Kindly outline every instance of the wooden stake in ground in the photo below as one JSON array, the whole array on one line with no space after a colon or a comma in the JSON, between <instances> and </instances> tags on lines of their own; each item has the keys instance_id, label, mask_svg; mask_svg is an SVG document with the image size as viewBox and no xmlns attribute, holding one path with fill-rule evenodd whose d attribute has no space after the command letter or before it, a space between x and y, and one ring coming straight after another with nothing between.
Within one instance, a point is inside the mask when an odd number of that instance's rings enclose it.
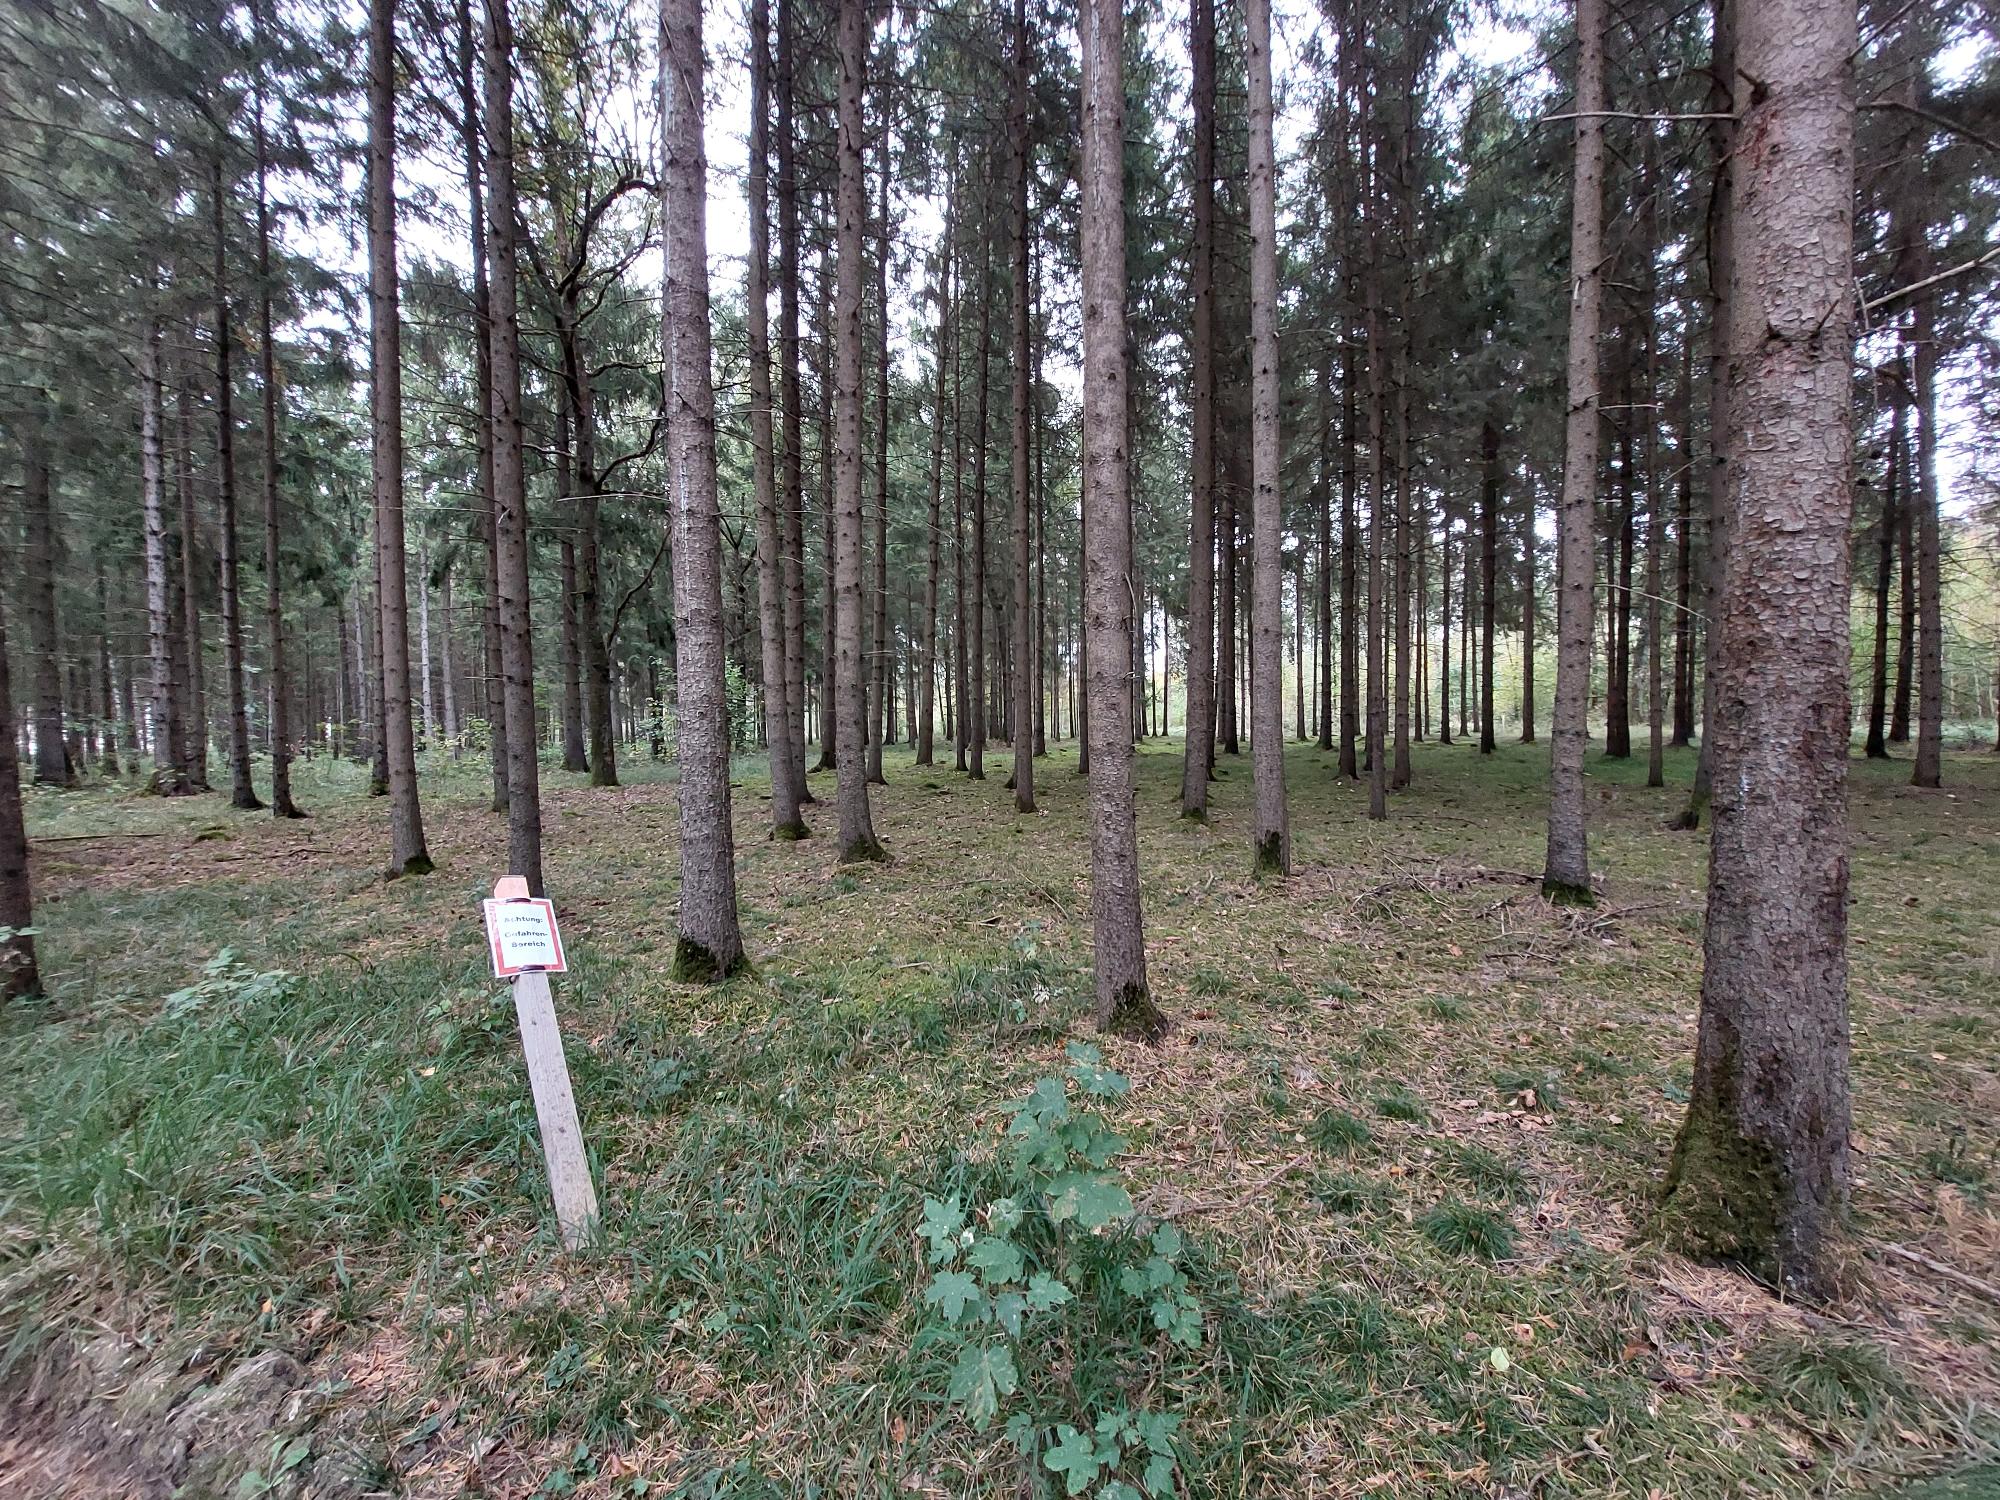
<instances>
[{"instance_id":1,"label":"wooden stake in ground","mask_svg":"<svg viewBox=\"0 0 2000 1500\"><path fill-rule=\"evenodd\" d=\"M487 915L489 939L497 977L511 977L518 1022L538 1120L554 1208L565 1247L576 1251L595 1235L599 1212L547 976L565 969L552 908L531 898L528 880L512 874L497 881ZM514 904L546 913L546 947L537 932L529 935L528 956L555 960L518 970L507 960L517 956L494 911Z\"/></svg>"}]
</instances>

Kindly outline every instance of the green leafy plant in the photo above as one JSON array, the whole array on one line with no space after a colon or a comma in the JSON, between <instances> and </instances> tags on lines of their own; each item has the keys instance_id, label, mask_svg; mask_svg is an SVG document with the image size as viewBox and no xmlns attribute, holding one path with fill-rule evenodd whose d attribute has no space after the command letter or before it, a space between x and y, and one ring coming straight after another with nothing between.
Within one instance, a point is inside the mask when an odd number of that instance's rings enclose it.
<instances>
[{"instance_id":1,"label":"green leafy plant","mask_svg":"<svg viewBox=\"0 0 2000 1500\"><path fill-rule=\"evenodd\" d=\"M1095 1484L1098 1500L1140 1500L1173 1494L1175 1417L1118 1406L1084 1414L1087 1423L1055 1422L1052 1443L1020 1364L1023 1334L1036 1322L1074 1311L1083 1278L1111 1269L1116 1293L1133 1300L1165 1347L1197 1348L1205 1340L1204 1311L1181 1264L1186 1242L1173 1224L1161 1222L1142 1232L1130 1194L1114 1164L1128 1144L1090 1104L1120 1098L1130 1090L1129 1079L1107 1067L1096 1048L1072 1042L1064 1074L1042 1077L1015 1107L1003 1156L1007 1192L982 1205L968 1206L960 1194L924 1198L917 1231L933 1271L920 1299L935 1320L919 1342L951 1341L958 1349L946 1393L976 1429L986 1430L1012 1406L1005 1432L1026 1457L1040 1451L1043 1464L1076 1496Z\"/></svg>"},{"instance_id":2,"label":"green leafy plant","mask_svg":"<svg viewBox=\"0 0 2000 1500\"><path fill-rule=\"evenodd\" d=\"M296 983L294 975L281 971L258 972L241 962L233 948L223 948L204 964L199 978L191 985L169 994L163 1003L166 1016L179 1017L196 1011L225 1008L238 1010L284 998Z\"/></svg>"}]
</instances>

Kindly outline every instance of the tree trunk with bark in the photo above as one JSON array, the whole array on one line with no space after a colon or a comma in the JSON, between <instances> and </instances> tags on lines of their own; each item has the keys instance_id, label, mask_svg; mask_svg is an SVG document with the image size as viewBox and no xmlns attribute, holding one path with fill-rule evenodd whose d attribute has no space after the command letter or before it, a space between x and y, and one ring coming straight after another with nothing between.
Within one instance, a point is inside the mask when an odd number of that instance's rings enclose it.
<instances>
[{"instance_id":1,"label":"tree trunk with bark","mask_svg":"<svg viewBox=\"0 0 2000 1500\"><path fill-rule=\"evenodd\" d=\"M1855 12L1853 0L1768 0L1743 10L1738 39L1740 74L1756 81L1741 121L1742 139L1756 144L1736 165L1731 475L1736 495L1710 671L1715 685L1713 815L1702 991L1691 1102L1669 1169L1666 1228L1678 1247L1746 1266L1798 1295L1825 1296L1835 1279L1834 1245L1848 1194L1849 1105L1846 928L1849 845L1846 787L1850 727L1849 558L1852 465L1850 380Z\"/></svg>"},{"instance_id":2,"label":"tree trunk with bark","mask_svg":"<svg viewBox=\"0 0 2000 1500\"><path fill-rule=\"evenodd\" d=\"M1938 428L1937 378L1938 350L1933 298L1926 296L1914 308L1912 332L1916 416L1917 420L1915 480L1911 497L1917 520L1917 645L1918 719L1912 785L1919 788L1941 787L1943 698L1943 644L1941 602L1941 544L1937 472ZM1928 264L1926 258L1917 259L1919 272Z\"/></svg>"},{"instance_id":3,"label":"tree trunk with bark","mask_svg":"<svg viewBox=\"0 0 2000 1500\"><path fill-rule=\"evenodd\" d=\"M1252 380L1252 534L1253 556L1251 698L1253 766L1253 869L1288 876L1291 869L1291 843L1284 769L1282 592L1283 588L1280 403L1276 182L1273 124L1270 0L1247 0L1249 147L1250 308Z\"/></svg>"},{"instance_id":4,"label":"tree trunk with bark","mask_svg":"<svg viewBox=\"0 0 2000 1500\"><path fill-rule=\"evenodd\" d=\"M193 790L182 754L186 743L175 673L173 644L178 627L172 604L166 507L159 325L151 323L141 343L138 357L143 531L151 701L152 786L160 795L181 795Z\"/></svg>"},{"instance_id":5,"label":"tree trunk with bark","mask_svg":"<svg viewBox=\"0 0 2000 1500\"><path fill-rule=\"evenodd\" d=\"M1148 987L1140 896L1128 683L1131 655L1130 490L1126 445L1127 361L1123 170L1122 0L1083 0L1079 16L1083 85L1082 127L1083 505L1092 539L1083 556L1087 626L1089 724L1092 755L1089 793L1096 1019L1100 1029L1159 1040L1167 1024Z\"/></svg>"},{"instance_id":6,"label":"tree trunk with bark","mask_svg":"<svg viewBox=\"0 0 2000 1500\"><path fill-rule=\"evenodd\" d=\"M840 0L838 23L838 173L836 215L834 473L833 633L835 657L833 718L838 722L837 799L841 861L881 860L885 855L872 827L867 779L866 689L862 651L862 246L865 214L863 90L867 13L863 0Z\"/></svg>"},{"instance_id":7,"label":"tree trunk with bark","mask_svg":"<svg viewBox=\"0 0 2000 1500\"><path fill-rule=\"evenodd\" d=\"M458 59L462 163L467 195L472 277L478 494L475 503L484 570L480 628L479 712L487 719L492 785L490 808L497 813L507 811L509 798L508 757L499 609L499 546L495 497L491 309L483 171L484 149L479 57L469 0L460 0L458 15Z\"/></svg>"},{"instance_id":8,"label":"tree trunk with bark","mask_svg":"<svg viewBox=\"0 0 2000 1500\"><path fill-rule=\"evenodd\" d=\"M872 624L867 636L867 780L872 784L885 784L882 759L884 742L893 739L892 669L895 655L888 610L888 478L890 443L890 314L888 292L888 265L892 240L889 220L891 159L889 110L885 99L881 170L878 175L878 238L875 259L875 296L880 332L875 344L876 401L873 527L873 544L868 550L868 598ZM894 49L893 31L888 45Z\"/></svg>"},{"instance_id":9,"label":"tree trunk with bark","mask_svg":"<svg viewBox=\"0 0 2000 1500\"><path fill-rule=\"evenodd\" d=\"M508 755L509 872L525 878L533 895L543 894L537 722L535 709L527 503L523 459L522 394L518 308L518 252L512 95L513 33L508 0L485 0L484 67L485 176L490 203L486 252L489 278L495 519L504 710Z\"/></svg>"},{"instance_id":10,"label":"tree trunk with bark","mask_svg":"<svg viewBox=\"0 0 2000 1500\"><path fill-rule=\"evenodd\" d=\"M1033 657L1031 441L1032 363L1030 341L1030 275L1028 201L1028 135L1029 41L1026 0L1014 0L1012 79L1010 107L1011 304L1012 385L1011 464L1013 574L1011 632L1016 658L1011 678L1012 783L1017 813L1035 812L1034 764L1034 704L1037 697Z\"/></svg>"},{"instance_id":11,"label":"tree trunk with bark","mask_svg":"<svg viewBox=\"0 0 2000 1500\"><path fill-rule=\"evenodd\" d=\"M211 164L212 289L215 309L215 370L219 601L224 635L225 688L231 779L231 806L243 810L261 810L264 805L255 792L251 771L240 584L240 566L234 446L235 430L231 311L226 268L225 187L219 148Z\"/></svg>"},{"instance_id":12,"label":"tree trunk with bark","mask_svg":"<svg viewBox=\"0 0 2000 1500\"><path fill-rule=\"evenodd\" d=\"M1215 756L1217 714L1215 576L1216 451L1215 390L1216 295L1215 282L1215 76L1216 54L1214 0L1192 0L1190 18L1193 132L1190 388L1190 557L1188 602L1186 727L1181 792L1182 817L1206 822L1209 775Z\"/></svg>"},{"instance_id":13,"label":"tree trunk with bark","mask_svg":"<svg viewBox=\"0 0 2000 1500\"><path fill-rule=\"evenodd\" d=\"M1586 717L1591 659L1593 572L1592 520L1599 451L1600 385L1598 348L1603 282L1603 210L1606 12L1604 0L1577 0L1579 52L1575 96L1575 164L1569 276L1571 292L1568 344L1565 468L1559 514L1558 664L1556 698L1551 735L1551 794L1543 891L1551 901L1587 905L1594 901L1588 860L1583 765L1588 736Z\"/></svg>"},{"instance_id":14,"label":"tree trunk with bark","mask_svg":"<svg viewBox=\"0 0 2000 1500\"><path fill-rule=\"evenodd\" d=\"M1502 475L1497 424L1490 419L1482 425L1481 568L1481 636L1479 713L1480 717L1479 752L1490 755L1497 749L1494 684L1495 646L1497 631L1497 595Z\"/></svg>"},{"instance_id":15,"label":"tree trunk with bark","mask_svg":"<svg viewBox=\"0 0 2000 1500\"><path fill-rule=\"evenodd\" d=\"M263 466L263 552L265 599L266 666L269 686L269 735L272 766L271 810L278 819L302 818L291 791L291 757L290 683L284 640L282 570L282 528L279 478L278 367L274 342L271 255L271 214L268 190L269 155L261 79L257 89L254 134L256 152L258 307ZM252 6L253 26L262 27L262 4Z\"/></svg>"},{"instance_id":16,"label":"tree trunk with bark","mask_svg":"<svg viewBox=\"0 0 2000 1500\"><path fill-rule=\"evenodd\" d=\"M744 966L733 864L729 710L725 663L705 208L707 175L703 130L705 99L701 0L662 0L659 17L663 174L660 196L665 261L664 326L669 498L673 524L675 648L678 706L680 899L673 977L683 983L722 979ZM769 407L766 381L763 425L766 439L759 524L772 519L768 451Z\"/></svg>"},{"instance_id":17,"label":"tree trunk with bark","mask_svg":"<svg viewBox=\"0 0 2000 1500\"><path fill-rule=\"evenodd\" d=\"M942 510L944 439L946 421L947 377L953 355L953 276L956 221L956 152L947 175L944 227L938 250L934 298L938 320L934 351L936 375L932 417L923 619L917 691L916 765L934 765L935 748L939 610L942 560Z\"/></svg>"},{"instance_id":18,"label":"tree trunk with bark","mask_svg":"<svg viewBox=\"0 0 2000 1500\"><path fill-rule=\"evenodd\" d=\"M375 547L380 584L379 636L382 679L381 733L387 756L391 838L390 877L425 874L433 868L426 846L417 785L410 707L404 532L399 303L395 215L395 71L394 0L370 0L370 120L368 177Z\"/></svg>"},{"instance_id":19,"label":"tree trunk with bark","mask_svg":"<svg viewBox=\"0 0 2000 1500\"><path fill-rule=\"evenodd\" d=\"M1713 0L1714 18L1707 134L1711 167L1706 229L1709 291L1709 393L1708 536L1703 568L1704 677L1702 691L1702 731L1688 804L1672 826L1683 831L1697 830L1709 804L1712 784L1712 731L1716 711L1713 670L1720 604L1720 584L1729 541L1729 526L1734 501L1731 470L1730 350L1732 346L1732 284L1734 276L1734 213L1737 130L1735 107L1737 0Z\"/></svg>"},{"instance_id":20,"label":"tree trunk with bark","mask_svg":"<svg viewBox=\"0 0 2000 1500\"><path fill-rule=\"evenodd\" d=\"M751 0L750 125L748 176L749 248L746 285L750 408L759 587L759 616L765 735L772 785L772 837L793 841L809 835L796 795L803 771L793 761L799 749L791 729L800 707L791 700L787 668L785 528L781 516L776 477L768 306L769 220L769 90L771 70L769 0Z\"/></svg>"},{"instance_id":21,"label":"tree trunk with bark","mask_svg":"<svg viewBox=\"0 0 2000 1500\"><path fill-rule=\"evenodd\" d=\"M34 937L28 844L25 830L4 613L0 613L0 1003L40 993L40 981Z\"/></svg>"},{"instance_id":22,"label":"tree trunk with bark","mask_svg":"<svg viewBox=\"0 0 2000 1500\"><path fill-rule=\"evenodd\" d=\"M776 101L776 152L778 176L780 332L779 339L780 403L783 449L779 516L784 565L783 601L787 730L793 741L788 758L795 778L794 801L802 806L814 801L807 784L805 721L805 579L803 472L803 418L801 397L798 196L794 118L795 98L793 59L795 24L792 0L779 0Z\"/></svg>"}]
</instances>

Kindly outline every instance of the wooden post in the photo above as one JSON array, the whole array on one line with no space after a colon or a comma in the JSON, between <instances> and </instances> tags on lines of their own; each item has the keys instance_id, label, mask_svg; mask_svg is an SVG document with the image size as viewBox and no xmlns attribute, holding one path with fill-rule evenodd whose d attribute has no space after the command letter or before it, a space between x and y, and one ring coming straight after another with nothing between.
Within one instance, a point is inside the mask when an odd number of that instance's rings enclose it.
<instances>
[{"instance_id":1,"label":"wooden post","mask_svg":"<svg viewBox=\"0 0 2000 1500\"><path fill-rule=\"evenodd\" d=\"M598 1219L598 1206L546 972L530 971L512 977L513 993L556 1215L564 1245L573 1252L594 1237ZM504 902L530 899L526 878L510 875L496 882L493 899Z\"/></svg>"}]
</instances>

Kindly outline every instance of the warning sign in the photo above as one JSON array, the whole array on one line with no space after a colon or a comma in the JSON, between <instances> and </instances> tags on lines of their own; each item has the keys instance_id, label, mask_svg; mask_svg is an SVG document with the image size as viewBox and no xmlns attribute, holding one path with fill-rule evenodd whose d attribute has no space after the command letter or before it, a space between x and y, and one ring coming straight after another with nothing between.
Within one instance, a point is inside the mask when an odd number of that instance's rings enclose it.
<instances>
[{"instance_id":1,"label":"warning sign","mask_svg":"<svg viewBox=\"0 0 2000 1500\"><path fill-rule=\"evenodd\" d=\"M485 900L483 906L495 977L509 978L528 972L566 972L566 964L552 902L545 899Z\"/></svg>"}]
</instances>

